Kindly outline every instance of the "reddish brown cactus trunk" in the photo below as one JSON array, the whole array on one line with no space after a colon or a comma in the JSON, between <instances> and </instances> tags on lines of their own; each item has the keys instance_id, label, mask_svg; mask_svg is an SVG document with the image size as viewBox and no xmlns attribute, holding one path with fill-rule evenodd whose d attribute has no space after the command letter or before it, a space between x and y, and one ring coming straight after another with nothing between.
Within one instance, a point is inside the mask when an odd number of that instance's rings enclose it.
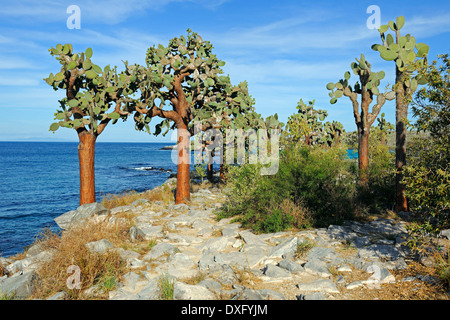
<instances>
[{"instance_id":1,"label":"reddish brown cactus trunk","mask_svg":"<svg viewBox=\"0 0 450 320\"><path fill-rule=\"evenodd\" d=\"M363 187L368 185L368 176L369 158L368 153L369 155L369 128L365 128L367 129L362 129L360 134L359 137L359 148L358 153L359 155L358 159L359 165L359 169L360 183Z\"/></svg>"},{"instance_id":2,"label":"reddish brown cactus trunk","mask_svg":"<svg viewBox=\"0 0 450 320\"><path fill-rule=\"evenodd\" d=\"M190 179L189 175L190 171L189 156L190 158L189 149L190 145L189 134L187 130L187 126L183 122L177 123L178 147L178 153L177 176L177 184L176 199L176 204L187 203L190 199L190 189L189 185Z\"/></svg>"},{"instance_id":3,"label":"reddish brown cactus trunk","mask_svg":"<svg viewBox=\"0 0 450 320\"><path fill-rule=\"evenodd\" d=\"M86 131L84 131L79 134L79 142L78 149L79 159L80 181L80 205L96 202L95 193L95 149L96 135L91 134Z\"/></svg>"}]
</instances>

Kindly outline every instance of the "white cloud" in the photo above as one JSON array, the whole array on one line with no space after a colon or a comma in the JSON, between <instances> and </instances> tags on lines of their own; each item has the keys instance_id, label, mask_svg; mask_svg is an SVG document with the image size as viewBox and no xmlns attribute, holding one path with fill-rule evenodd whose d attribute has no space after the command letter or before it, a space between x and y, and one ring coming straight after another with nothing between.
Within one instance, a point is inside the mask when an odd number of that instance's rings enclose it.
<instances>
[{"instance_id":1,"label":"white cloud","mask_svg":"<svg viewBox=\"0 0 450 320\"><path fill-rule=\"evenodd\" d=\"M65 21L71 15L67 13L67 8L71 5L76 4L80 9L82 22L99 23L113 25L118 24L134 16L139 16L148 11L159 12L170 3L183 2L190 3L211 9L215 9L230 0L164 0L99 0L95 1L87 0L76 1L76 3L72 0L55 1L51 0L19 0L2 4L2 9L0 12L0 17L15 18L26 20L33 22L43 21L48 22Z\"/></svg>"}]
</instances>

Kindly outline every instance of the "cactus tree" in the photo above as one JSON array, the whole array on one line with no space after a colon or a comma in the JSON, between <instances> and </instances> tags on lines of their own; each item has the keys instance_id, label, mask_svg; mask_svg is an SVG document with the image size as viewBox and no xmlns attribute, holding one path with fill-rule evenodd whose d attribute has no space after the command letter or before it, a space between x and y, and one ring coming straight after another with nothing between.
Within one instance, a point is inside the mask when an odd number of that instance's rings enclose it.
<instances>
[{"instance_id":1,"label":"cactus tree","mask_svg":"<svg viewBox=\"0 0 450 320\"><path fill-rule=\"evenodd\" d=\"M110 122L115 123L118 119L128 117L126 94L131 93L129 87L130 75L126 72L117 75L116 66L112 70L109 65L102 69L91 61L92 49L88 48L84 53L74 53L71 44L58 45L54 48L50 48L50 53L61 63L61 70L55 74L51 73L48 78L44 79L54 90L63 89L67 95L59 101L60 107L55 114L55 123L50 124L50 131L55 131L62 127L74 129L78 133L79 143L78 147L80 178L80 205L95 202L95 175L94 164L96 139Z\"/></svg>"},{"instance_id":2,"label":"cactus tree","mask_svg":"<svg viewBox=\"0 0 450 320\"><path fill-rule=\"evenodd\" d=\"M396 78L394 87L396 95L396 186L397 211L408 211L407 201L405 194L405 187L401 184L402 176L401 170L406 163L406 124L409 102L412 98L413 93L416 91L419 84L426 84L426 79L421 74L416 73L417 69L423 66L427 63L427 55L429 51L429 46L423 43L416 43L416 39L408 33L406 36L401 36L400 31L403 27L405 23L405 18L401 16L394 21L389 21L388 25L382 25L378 30L380 33L382 44L373 44L372 49L379 52L382 59L395 62L396 74ZM392 34L387 33L389 29L394 32L395 38Z\"/></svg>"},{"instance_id":3,"label":"cactus tree","mask_svg":"<svg viewBox=\"0 0 450 320\"><path fill-rule=\"evenodd\" d=\"M345 96L351 100L353 107L353 112L358 134L358 157L360 182L363 186L367 185L368 179L367 173L369 161L369 139L370 129L386 100L394 100L394 92L380 93L378 87L381 81L385 76L384 71L376 72L371 71L371 64L365 60L364 54L361 58L352 63L351 66L353 73L359 77L359 81L353 87L348 83L351 77L351 73L347 71L343 79L336 83L329 83L326 88L330 90L331 104L335 104L340 97ZM376 98L376 102L370 113L369 109L371 104ZM358 101L358 94L361 98L361 102Z\"/></svg>"},{"instance_id":4,"label":"cactus tree","mask_svg":"<svg viewBox=\"0 0 450 320\"><path fill-rule=\"evenodd\" d=\"M223 73L221 67L226 64L213 54L213 45L208 41L204 41L198 34L188 30L187 38L183 36L170 40L168 46L158 45L158 47L153 46L148 49L146 57L146 67L138 67L136 73L141 94L135 102L135 120L137 129L150 131L149 124L152 118L156 116L163 118L162 122L156 125L155 135L159 135L164 127L167 133L171 128L177 128L178 161L176 203L184 203L190 200L189 183L189 173L190 159L189 148L190 124L196 114L195 109L203 109L206 103L211 107L220 108L225 106L224 102L216 104L213 97L209 95L220 81L226 80L218 76ZM171 105L170 109L165 108L166 104Z\"/></svg>"},{"instance_id":5,"label":"cactus tree","mask_svg":"<svg viewBox=\"0 0 450 320\"><path fill-rule=\"evenodd\" d=\"M286 126L285 137L290 141L296 143L302 140L305 145L311 145L317 141L323 130L323 125L322 123L328 115L326 110L318 110L314 108L315 101L310 101L307 105L301 98L297 105L298 113L289 117Z\"/></svg>"},{"instance_id":6,"label":"cactus tree","mask_svg":"<svg viewBox=\"0 0 450 320\"><path fill-rule=\"evenodd\" d=\"M226 137L227 130L239 126L244 130L248 129L248 123L254 112L254 100L248 92L248 86L247 82L242 82L235 86L232 85L229 76L219 76L214 79L215 83L214 87L207 91L202 100L197 101L197 106L192 109L193 113L193 120L190 125L191 131L194 124L201 124L200 132L195 132L197 137L201 142L199 153L201 155L204 149L208 156L207 163L207 177L211 181L213 170L213 158L215 154L215 148L218 143L222 143L220 151L220 177L223 181L225 177L224 156L226 152L226 146L223 138ZM218 136L222 137L221 141L215 141ZM232 141L234 137L230 137L229 141Z\"/></svg>"}]
</instances>

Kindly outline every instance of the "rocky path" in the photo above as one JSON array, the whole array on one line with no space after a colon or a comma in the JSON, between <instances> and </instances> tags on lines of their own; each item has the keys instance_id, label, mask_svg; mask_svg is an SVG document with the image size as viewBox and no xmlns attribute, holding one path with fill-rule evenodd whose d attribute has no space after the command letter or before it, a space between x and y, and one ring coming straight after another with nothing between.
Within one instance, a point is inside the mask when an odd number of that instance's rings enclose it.
<instances>
[{"instance_id":1,"label":"rocky path","mask_svg":"<svg viewBox=\"0 0 450 320\"><path fill-rule=\"evenodd\" d=\"M130 240L135 241L153 241L154 246L144 254L115 247L106 239L87 244L90 250L101 252L116 249L127 263L128 270L115 290L109 292L109 300L161 299L161 293L158 285L162 277L174 282L173 298L181 300L207 300L228 299L251 300L283 300L359 299L376 298L377 291L401 283L418 285L430 279L415 277L398 277L396 273L407 268L409 250L403 243L406 237L405 222L388 219L381 219L367 223L349 222L340 226L296 232L285 232L257 235L228 219L217 221L214 212L226 200L219 189L202 189L192 194L190 205L165 205L161 202L137 201L131 205L112 209L109 213L96 204L89 210L78 209L55 219L61 226L66 227L81 217L107 217L110 223L115 223L125 212L133 215L134 225L130 230ZM11 276L0 277L0 291L26 295L31 292L31 288L23 287L32 276L34 266L48 257L48 253L38 251L24 259L14 262L3 260ZM94 287L87 290L86 296L94 298L99 289ZM61 292L49 299L63 299L66 293Z\"/></svg>"}]
</instances>

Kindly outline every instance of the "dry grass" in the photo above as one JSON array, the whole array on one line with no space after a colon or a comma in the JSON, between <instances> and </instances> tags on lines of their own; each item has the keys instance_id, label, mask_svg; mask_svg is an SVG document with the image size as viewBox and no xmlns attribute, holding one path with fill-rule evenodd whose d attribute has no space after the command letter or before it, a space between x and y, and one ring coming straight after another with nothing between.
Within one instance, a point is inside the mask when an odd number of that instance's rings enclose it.
<instances>
[{"instance_id":1,"label":"dry grass","mask_svg":"<svg viewBox=\"0 0 450 320\"><path fill-rule=\"evenodd\" d=\"M68 299L84 299L83 291L94 285L99 285L104 288L111 289L110 284L117 283L126 266L125 262L121 259L119 253L115 251L109 251L104 254L94 253L89 251L85 244L96 240L107 239L117 247L128 240L128 228L125 224L117 225L113 225L105 223L87 223L66 231L59 235L50 231L44 232L38 241L43 245L45 249L53 251L52 259L47 263L43 264L37 272L40 279L40 284L37 289L37 291L32 298L46 298L60 291L64 291L68 293ZM77 266L80 270L81 289L69 289L66 282L71 275L67 271L70 265ZM107 298L107 289L103 297L98 298Z\"/></svg>"},{"instance_id":2,"label":"dry grass","mask_svg":"<svg viewBox=\"0 0 450 320\"><path fill-rule=\"evenodd\" d=\"M294 219L293 225L297 228L302 229L311 227L312 217L309 211L303 205L294 203L291 199L284 199L279 206L282 212L288 215L293 217Z\"/></svg>"},{"instance_id":3,"label":"dry grass","mask_svg":"<svg viewBox=\"0 0 450 320\"><path fill-rule=\"evenodd\" d=\"M105 208L110 209L115 208L121 206L129 205L135 201L139 199L145 199L151 201L151 202L160 201L164 202L164 204L169 204L174 201L174 197L172 189L166 184L161 186L145 192L141 193L134 191L129 191L121 194L115 195L110 194L105 196L102 201L102 204Z\"/></svg>"},{"instance_id":4,"label":"dry grass","mask_svg":"<svg viewBox=\"0 0 450 320\"><path fill-rule=\"evenodd\" d=\"M184 278L179 281L181 281L187 284L192 285L196 285L202 281L206 279L207 274L204 272L200 272L200 271L193 276L188 278Z\"/></svg>"}]
</instances>

